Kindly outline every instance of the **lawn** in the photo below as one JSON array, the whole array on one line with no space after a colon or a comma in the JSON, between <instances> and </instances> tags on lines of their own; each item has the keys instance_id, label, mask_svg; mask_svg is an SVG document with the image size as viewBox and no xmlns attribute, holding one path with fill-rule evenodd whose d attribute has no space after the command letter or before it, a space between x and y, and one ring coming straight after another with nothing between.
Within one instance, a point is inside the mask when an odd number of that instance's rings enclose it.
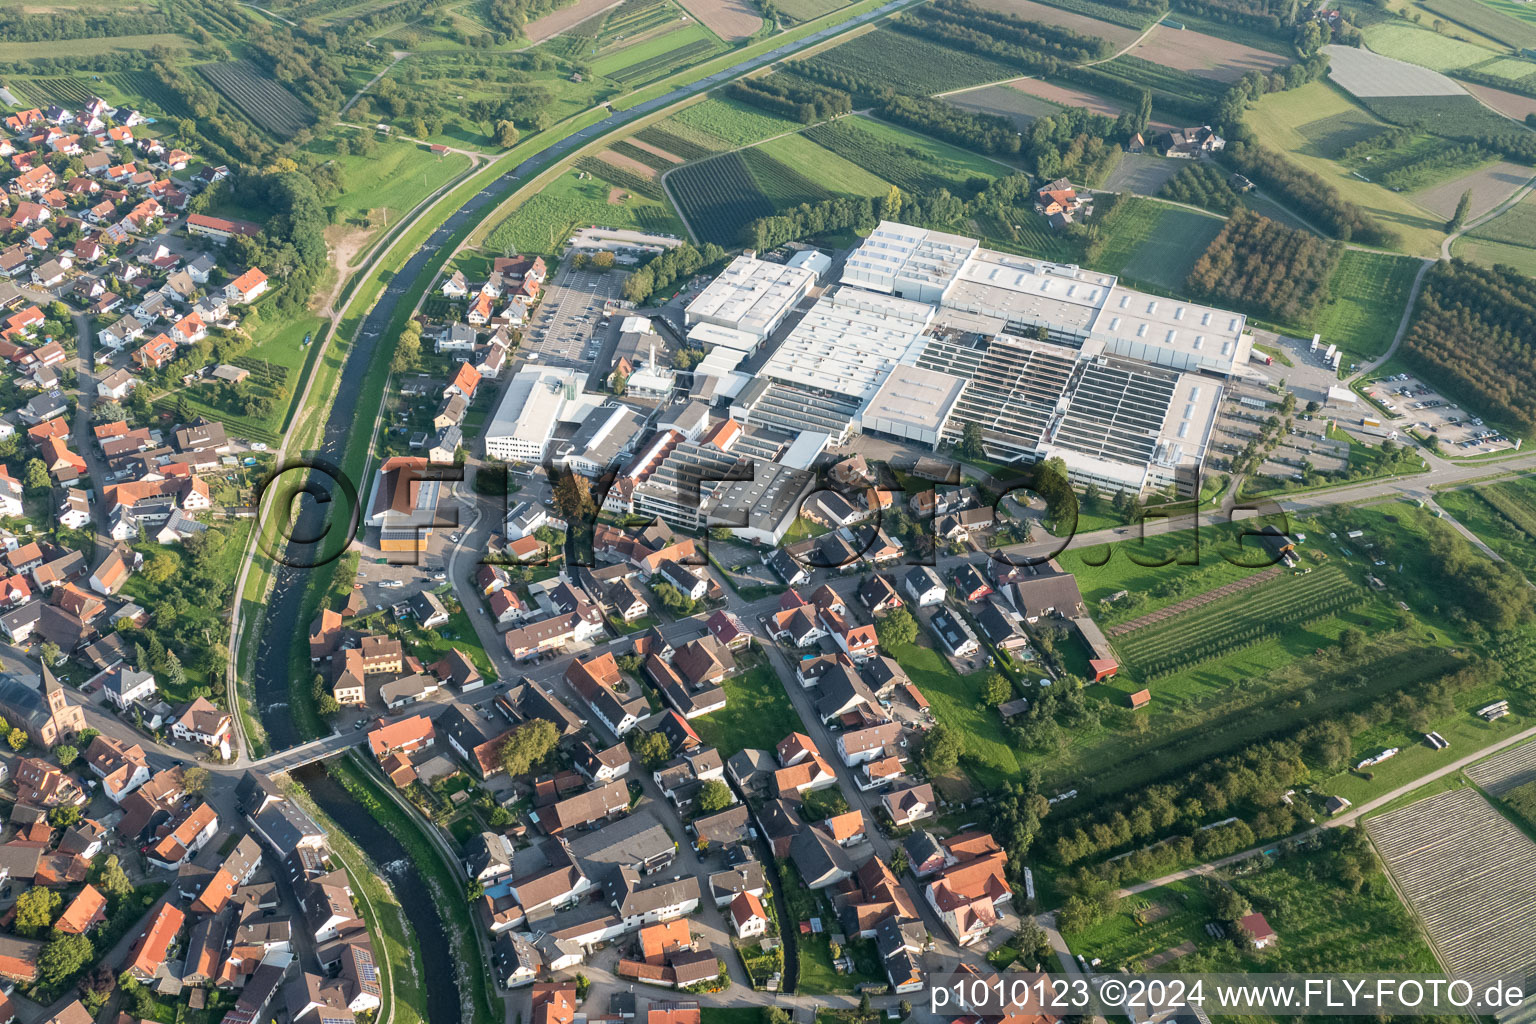
<instances>
[{"instance_id":1,"label":"lawn","mask_svg":"<svg viewBox=\"0 0 1536 1024\"><path fill-rule=\"evenodd\" d=\"M1224 221L1216 216L1141 198L1125 199L1125 208L1115 213L1112 228L1102 254L1096 262L1097 268L1124 277L1131 283L1148 285L1160 291L1181 292L1194 264L1220 231Z\"/></svg>"},{"instance_id":2,"label":"lawn","mask_svg":"<svg viewBox=\"0 0 1536 1024\"><path fill-rule=\"evenodd\" d=\"M1372 50L1386 56L1443 72L1462 68L1482 62L1495 55L1492 50L1401 21L1391 21L1370 26L1364 30L1365 41Z\"/></svg>"},{"instance_id":3,"label":"lawn","mask_svg":"<svg viewBox=\"0 0 1536 1024\"><path fill-rule=\"evenodd\" d=\"M809 21L837 10L846 5L847 0L784 0L775 3L775 7L783 16L800 22Z\"/></svg>"},{"instance_id":4,"label":"lawn","mask_svg":"<svg viewBox=\"0 0 1536 1024\"><path fill-rule=\"evenodd\" d=\"M697 23L688 23L666 33L605 53L591 64L593 74L614 78L627 86L668 73L679 64L705 58L724 48L716 36Z\"/></svg>"},{"instance_id":5,"label":"lawn","mask_svg":"<svg viewBox=\"0 0 1536 1024\"><path fill-rule=\"evenodd\" d=\"M1453 248L1454 255L1485 265L1499 263L1506 264L1525 274L1536 274L1536 226L1536 198L1529 194L1515 204L1485 223L1458 239Z\"/></svg>"},{"instance_id":6,"label":"lawn","mask_svg":"<svg viewBox=\"0 0 1536 1024\"><path fill-rule=\"evenodd\" d=\"M1323 344L1336 344L1355 361L1362 362L1378 357L1389 347L1409 298L1420 263L1411 259L1362 250L1346 249L1330 282L1331 298L1318 315L1314 327L1323 337Z\"/></svg>"},{"instance_id":7,"label":"lawn","mask_svg":"<svg viewBox=\"0 0 1536 1024\"><path fill-rule=\"evenodd\" d=\"M932 640L926 633L919 633L918 645L893 646L890 651L931 705L936 719L958 735L963 743L961 766L981 788L991 788L1016 778L1024 765L996 710L981 703L982 688L990 670L963 676L956 672L947 659L931 646Z\"/></svg>"},{"instance_id":8,"label":"lawn","mask_svg":"<svg viewBox=\"0 0 1536 1024\"><path fill-rule=\"evenodd\" d=\"M660 127L717 152L758 142L773 136L795 131L805 127L798 122L772 115L733 100L712 96L702 102L686 108L660 122Z\"/></svg>"},{"instance_id":9,"label":"lawn","mask_svg":"<svg viewBox=\"0 0 1536 1024\"><path fill-rule=\"evenodd\" d=\"M1260 143L1320 176L1340 192L1343 198L1360 206L1400 236L1399 251L1418 256L1438 257L1440 243L1445 234L1443 220L1416 206L1404 195L1356 178L1347 168L1324 154L1316 139L1309 137L1305 129L1322 121L1343 120L1346 114L1362 122L1371 118L1342 91L1325 81L1316 81L1292 90L1265 95L1251 110L1248 122Z\"/></svg>"},{"instance_id":10,"label":"lawn","mask_svg":"<svg viewBox=\"0 0 1536 1024\"><path fill-rule=\"evenodd\" d=\"M40 57L60 58L79 57L90 57L127 52L139 55L146 53L153 47L162 47L173 50L185 50L190 42L185 36L173 33L142 35L121 35L106 37L66 38L51 38L42 46L35 42L0 42L0 62L29 60Z\"/></svg>"},{"instance_id":11,"label":"lawn","mask_svg":"<svg viewBox=\"0 0 1536 1024\"><path fill-rule=\"evenodd\" d=\"M757 662L745 671L727 678L723 684L728 700L725 708L693 720L692 724L704 742L717 748L724 757L744 749L771 749L789 733L803 730L804 726L785 692L784 685L799 685L795 682L781 682L770 665L758 655L752 659Z\"/></svg>"},{"instance_id":12,"label":"lawn","mask_svg":"<svg viewBox=\"0 0 1536 1024\"><path fill-rule=\"evenodd\" d=\"M1442 492L1436 496L1436 502L1457 520L1470 529L1496 552L1531 578L1536 578L1536 549L1532 545L1531 529L1536 529L1536 481L1523 477L1509 480Z\"/></svg>"},{"instance_id":13,"label":"lawn","mask_svg":"<svg viewBox=\"0 0 1536 1024\"><path fill-rule=\"evenodd\" d=\"M991 177L1013 172L1015 169L999 161L958 147L916 132L866 116L861 116L853 122L859 129L891 144L915 148L925 155L935 164L943 167L958 181L964 181L965 177L977 175Z\"/></svg>"}]
</instances>

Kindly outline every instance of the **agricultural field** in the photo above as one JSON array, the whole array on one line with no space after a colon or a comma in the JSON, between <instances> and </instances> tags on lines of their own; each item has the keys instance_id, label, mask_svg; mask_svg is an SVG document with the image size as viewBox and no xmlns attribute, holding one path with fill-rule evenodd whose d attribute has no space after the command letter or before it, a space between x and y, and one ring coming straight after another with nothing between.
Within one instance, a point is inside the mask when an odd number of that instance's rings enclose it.
<instances>
[{"instance_id":1,"label":"agricultural field","mask_svg":"<svg viewBox=\"0 0 1536 1024\"><path fill-rule=\"evenodd\" d=\"M1536 959L1536 844L1473 789L1460 789L1444 793L1370 820L1366 827L1400 890L1424 924L1451 972L1460 975L1493 975L1526 970Z\"/></svg>"},{"instance_id":2,"label":"agricultural field","mask_svg":"<svg viewBox=\"0 0 1536 1024\"><path fill-rule=\"evenodd\" d=\"M1346 248L1330 281L1330 299L1321 310L1313 325L1326 343L1338 345L1352 361L1364 362L1385 352L1395 334L1420 262L1409 258Z\"/></svg>"},{"instance_id":3,"label":"agricultural field","mask_svg":"<svg viewBox=\"0 0 1536 1024\"><path fill-rule=\"evenodd\" d=\"M1024 19L1065 28L1081 34L1108 40L1118 49L1135 41L1142 32L1139 28L1119 24L1031 0L976 0L976 6L988 10L1011 14Z\"/></svg>"},{"instance_id":4,"label":"agricultural field","mask_svg":"<svg viewBox=\"0 0 1536 1024\"><path fill-rule=\"evenodd\" d=\"M1395 124L1414 125L1448 139L1470 140L1482 135L1497 135L1511 130L1511 123L1508 118L1485 107L1471 95L1463 91L1453 95L1385 96L1363 97L1361 102L1376 115Z\"/></svg>"},{"instance_id":5,"label":"agricultural field","mask_svg":"<svg viewBox=\"0 0 1536 1024\"><path fill-rule=\"evenodd\" d=\"M1536 97L1529 96L1503 89L1496 88L1478 83L1467 82L1463 85L1472 95L1504 116L1523 121L1527 116L1536 112Z\"/></svg>"},{"instance_id":6,"label":"agricultural field","mask_svg":"<svg viewBox=\"0 0 1536 1024\"><path fill-rule=\"evenodd\" d=\"M774 5L783 17L795 22L810 21L838 10L848 5L848 0L784 0Z\"/></svg>"},{"instance_id":7,"label":"agricultural field","mask_svg":"<svg viewBox=\"0 0 1536 1024\"><path fill-rule=\"evenodd\" d=\"M1078 257L1076 247L1049 228L1042 218L1027 215L1020 223L1007 223L990 214L980 214L972 220L970 229L983 239L988 246L1056 262L1070 262Z\"/></svg>"},{"instance_id":8,"label":"agricultural field","mask_svg":"<svg viewBox=\"0 0 1536 1024\"><path fill-rule=\"evenodd\" d=\"M997 88L1015 89L1023 93L1062 107L1080 107L1099 114L1115 117L1124 112L1125 104L1119 100L1063 83L1057 83L1035 78L1027 78L1007 83Z\"/></svg>"},{"instance_id":9,"label":"agricultural field","mask_svg":"<svg viewBox=\"0 0 1536 1024\"><path fill-rule=\"evenodd\" d=\"M679 211L698 239L728 247L739 245L744 227L753 220L774 213L774 205L757 185L743 152L738 151L724 154L702 162L687 165L669 174L665 184Z\"/></svg>"},{"instance_id":10,"label":"agricultural field","mask_svg":"<svg viewBox=\"0 0 1536 1024\"><path fill-rule=\"evenodd\" d=\"M1271 51L1256 48L1196 31L1171 29L1166 26L1159 26L1128 51L1129 56L1144 59L1153 63L1224 83L1234 82L1250 69L1265 74L1290 62L1291 58Z\"/></svg>"},{"instance_id":11,"label":"agricultural field","mask_svg":"<svg viewBox=\"0 0 1536 1024\"><path fill-rule=\"evenodd\" d=\"M1047 0L1048 6L1054 7L1086 17L1136 29L1138 33L1159 19L1159 15L1149 11L1136 11L1095 0Z\"/></svg>"},{"instance_id":12,"label":"agricultural field","mask_svg":"<svg viewBox=\"0 0 1536 1024\"><path fill-rule=\"evenodd\" d=\"M1163 158L1149 153L1123 153L1101 186L1108 192L1129 192L1144 196L1153 196L1186 165L1187 161Z\"/></svg>"},{"instance_id":13,"label":"agricultural field","mask_svg":"<svg viewBox=\"0 0 1536 1024\"><path fill-rule=\"evenodd\" d=\"M1481 217L1509 200L1514 193L1532 180L1533 168L1503 160L1487 164L1472 172L1421 189L1410 194L1414 201L1431 212L1449 220L1453 215L1463 194L1471 190L1472 196L1467 216L1468 221Z\"/></svg>"},{"instance_id":14,"label":"agricultural field","mask_svg":"<svg viewBox=\"0 0 1536 1024\"><path fill-rule=\"evenodd\" d=\"M1296 130L1304 141L1303 145L1307 152L1329 159L1336 159L1349 147L1390 130L1388 126L1365 111L1351 105L1345 110L1299 126Z\"/></svg>"},{"instance_id":15,"label":"agricultural field","mask_svg":"<svg viewBox=\"0 0 1536 1024\"><path fill-rule=\"evenodd\" d=\"M1492 10L1529 25L1536 26L1536 11L1532 11L1523 3L1518 0L1477 0L1478 3Z\"/></svg>"},{"instance_id":16,"label":"agricultural field","mask_svg":"<svg viewBox=\"0 0 1536 1024\"><path fill-rule=\"evenodd\" d=\"M1041 117L1051 116L1063 108L1059 105L1029 94L1011 84L999 84L950 94L944 98L952 106L979 113L1010 118L1018 128L1023 129Z\"/></svg>"},{"instance_id":17,"label":"agricultural field","mask_svg":"<svg viewBox=\"0 0 1536 1024\"><path fill-rule=\"evenodd\" d=\"M1406 196L1356 178L1347 167L1323 154L1322 146L1343 148L1353 133L1367 134L1365 124L1373 119L1338 90L1319 80L1283 93L1272 93L1262 98L1246 121L1264 146L1285 154L1289 160L1318 175L1338 190L1342 197L1362 207L1400 236L1400 251L1417 256L1438 256L1440 242L1444 236L1444 220L1423 210Z\"/></svg>"},{"instance_id":18,"label":"agricultural field","mask_svg":"<svg viewBox=\"0 0 1536 1024\"><path fill-rule=\"evenodd\" d=\"M183 35L171 33L145 35L129 35L50 40L40 50L40 44L32 42L0 42L0 64L9 61L22 61L42 56L61 58L98 56L106 54L123 53L141 54L156 46L174 50L186 50L192 42Z\"/></svg>"},{"instance_id":19,"label":"agricultural field","mask_svg":"<svg viewBox=\"0 0 1536 1024\"><path fill-rule=\"evenodd\" d=\"M801 130L804 126L798 122L774 116L733 100L712 96L703 102L689 107L660 122L661 129L694 144L711 153L753 144L774 136ZM674 149L670 151L689 159L694 156Z\"/></svg>"},{"instance_id":20,"label":"agricultural field","mask_svg":"<svg viewBox=\"0 0 1536 1024\"><path fill-rule=\"evenodd\" d=\"M627 87L633 87L664 76L680 67L698 62L724 49L720 41L700 25L688 24L666 33L613 51L600 57L591 64L592 71Z\"/></svg>"},{"instance_id":21,"label":"agricultural field","mask_svg":"<svg viewBox=\"0 0 1536 1024\"><path fill-rule=\"evenodd\" d=\"M1432 12L1490 39L1497 40L1514 49L1536 46L1536 26L1502 11L1496 4L1470 0L1422 0L1422 5Z\"/></svg>"},{"instance_id":22,"label":"agricultural field","mask_svg":"<svg viewBox=\"0 0 1536 1024\"><path fill-rule=\"evenodd\" d=\"M1423 65L1385 56L1367 49L1331 44L1323 48L1330 58L1329 79L1355 97L1419 97L1463 94L1461 87L1442 74ZM1432 49L1449 42L1432 33L1426 33L1427 48Z\"/></svg>"},{"instance_id":23,"label":"agricultural field","mask_svg":"<svg viewBox=\"0 0 1536 1024\"><path fill-rule=\"evenodd\" d=\"M1483 791L1495 797L1503 797L1511 791L1536 781L1536 743L1524 743L1511 748L1493 757L1466 768L1464 773Z\"/></svg>"},{"instance_id":24,"label":"agricultural field","mask_svg":"<svg viewBox=\"0 0 1536 1024\"><path fill-rule=\"evenodd\" d=\"M483 248L500 253L527 252L543 254L555 253L574 228L591 224L602 224L617 228L635 228L643 231L685 235L684 228L667 204L638 195L626 193L609 182L581 170L563 174L510 213L487 237Z\"/></svg>"},{"instance_id":25,"label":"agricultural field","mask_svg":"<svg viewBox=\"0 0 1536 1024\"><path fill-rule=\"evenodd\" d=\"M197 65L197 70L244 115L258 126L279 139L288 139L314 122L313 113L279 82L248 61L236 61Z\"/></svg>"},{"instance_id":26,"label":"agricultural field","mask_svg":"<svg viewBox=\"0 0 1536 1024\"><path fill-rule=\"evenodd\" d=\"M812 180L831 192L870 196L883 196L889 191L890 184L867 169L814 142L804 134L790 134L760 144L757 149L782 164L800 169Z\"/></svg>"},{"instance_id":27,"label":"agricultural field","mask_svg":"<svg viewBox=\"0 0 1536 1024\"><path fill-rule=\"evenodd\" d=\"M1339 569L1324 567L1303 575L1282 574L1272 580L1116 637L1114 644L1126 667L1145 683L1178 673L1182 674L1207 661L1224 658L1249 646L1333 617L1364 601L1366 593Z\"/></svg>"},{"instance_id":28,"label":"agricultural field","mask_svg":"<svg viewBox=\"0 0 1536 1024\"><path fill-rule=\"evenodd\" d=\"M1124 900L1115 913L1085 930L1065 936L1070 950L1087 958L1102 957L1106 968L1139 971L1181 971L1306 970L1325 962L1331 971L1432 972L1438 970L1433 953L1378 867L1365 872L1365 884L1357 886L1343 874L1338 849L1346 843L1343 833L1333 831L1299 849L1249 861L1244 871L1226 881L1284 937L1278 948L1260 958L1227 939L1211 939L1204 925L1218 917L1208 884L1202 879L1183 880Z\"/></svg>"},{"instance_id":29,"label":"agricultural field","mask_svg":"<svg viewBox=\"0 0 1536 1024\"><path fill-rule=\"evenodd\" d=\"M903 128L864 117L845 117L806 130L804 134L819 144L873 174L908 191L932 190L943 187L956 192L973 178L997 176L1007 170L1003 165L937 140L911 132Z\"/></svg>"},{"instance_id":30,"label":"agricultural field","mask_svg":"<svg viewBox=\"0 0 1536 1024\"><path fill-rule=\"evenodd\" d=\"M1528 59L1516 57L1500 56L1470 67L1469 70L1513 82L1520 82L1536 76L1536 63Z\"/></svg>"},{"instance_id":31,"label":"agricultural field","mask_svg":"<svg viewBox=\"0 0 1536 1024\"><path fill-rule=\"evenodd\" d=\"M1181 292L1194 264L1220 231L1224 221L1216 216L1145 199L1131 199L1127 207L1116 214L1113 231L1108 232L1108 241L1096 268L1169 292Z\"/></svg>"},{"instance_id":32,"label":"agricultural field","mask_svg":"<svg viewBox=\"0 0 1536 1024\"><path fill-rule=\"evenodd\" d=\"M1362 31L1370 49L1381 55L1440 72L1457 70L1487 61L1493 53L1486 48L1401 21L1394 21L1370 26Z\"/></svg>"},{"instance_id":33,"label":"agricultural field","mask_svg":"<svg viewBox=\"0 0 1536 1024\"><path fill-rule=\"evenodd\" d=\"M851 76L874 87L887 86L898 91L919 94L933 94L1017 77L1015 69L986 58L948 48L889 29L876 29L808 59L804 63ZM789 66L792 71L798 62L793 62Z\"/></svg>"},{"instance_id":34,"label":"agricultural field","mask_svg":"<svg viewBox=\"0 0 1536 1024\"><path fill-rule=\"evenodd\" d=\"M683 7L714 34L725 41L732 42L754 36L763 26L763 20L752 3L747 0L678 0Z\"/></svg>"}]
</instances>

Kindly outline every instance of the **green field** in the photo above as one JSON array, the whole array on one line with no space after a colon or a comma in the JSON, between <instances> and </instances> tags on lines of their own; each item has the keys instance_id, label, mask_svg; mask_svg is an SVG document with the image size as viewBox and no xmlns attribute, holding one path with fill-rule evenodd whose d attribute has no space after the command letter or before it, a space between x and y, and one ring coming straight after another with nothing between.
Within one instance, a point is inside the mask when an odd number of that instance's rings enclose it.
<instances>
[{"instance_id":1,"label":"green field","mask_svg":"<svg viewBox=\"0 0 1536 1024\"><path fill-rule=\"evenodd\" d=\"M1508 57L1498 57L1475 66L1470 70L1504 79L1513 82L1517 82L1536 74L1536 62L1527 59Z\"/></svg>"},{"instance_id":2,"label":"green field","mask_svg":"<svg viewBox=\"0 0 1536 1024\"><path fill-rule=\"evenodd\" d=\"M803 731L804 726L785 692L784 685L769 664L760 661L745 671L727 678L723 684L727 697L727 707L693 720L692 725L706 744L716 747L724 758L744 749L773 749L779 741L792 732Z\"/></svg>"},{"instance_id":3,"label":"green field","mask_svg":"<svg viewBox=\"0 0 1536 1024\"><path fill-rule=\"evenodd\" d=\"M1108 241L1097 263L1097 268L1164 291L1180 292L1197 260L1219 233L1224 222L1219 217L1142 198L1125 200L1125 207L1116 212L1112 229L1106 229Z\"/></svg>"},{"instance_id":4,"label":"green field","mask_svg":"<svg viewBox=\"0 0 1536 1024\"><path fill-rule=\"evenodd\" d=\"M1507 0L1423 0L1423 6L1484 36L1501 41L1515 49L1536 46L1536 22L1525 9L1525 5Z\"/></svg>"},{"instance_id":5,"label":"green field","mask_svg":"<svg viewBox=\"0 0 1536 1024\"><path fill-rule=\"evenodd\" d=\"M1535 194L1525 196L1513 206L1459 238L1453 248L1453 254L1485 265L1506 264L1525 274L1536 275L1536 199Z\"/></svg>"},{"instance_id":6,"label":"green field","mask_svg":"<svg viewBox=\"0 0 1536 1024\"><path fill-rule=\"evenodd\" d=\"M752 144L774 136L799 130L805 126L797 122L774 116L733 100L712 96L703 102L689 107L663 120L660 127L715 152Z\"/></svg>"},{"instance_id":7,"label":"green field","mask_svg":"<svg viewBox=\"0 0 1536 1024\"><path fill-rule=\"evenodd\" d=\"M353 153L338 156L333 138L312 142L306 149L321 159L337 162L342 170L343 192L332 201L337 213L336 220L365 219L370 211L384 211L392 224L403 214L444 184L469 168L471 158L461 153L427 154L419 145L405 141L380 140L375 150L366 157ZM338 129L354 139L358 132Z\"/></svg>"},{"instance_id":8,"label":"green field","mask_svg":"<svg viewBox=\"0 0 1536 1024\"><path fill-rule=\"evenodd\" d=\"M1483 47L1402 22L1397 21L1369 26L1363 31L1366 41L1371 49L1386 56L1440 71L1457 70L1486 60L1495 53Z\"/></svg>"},{"instance_id":9,"label":"green field","mask_svg":"<svg viewBox=\"0 0 1536 1024\"><path fill-rule=\"evenodd\" d=\"M1340 614L1365 600L1366 593L1339 569L1324 567L1300 576L1286 573L1227 598L1211 602L1117 637L1113 643L1126 668L1146 682L1177 674L1186 674L1204 662L1225 658L1252 645L1279 638Z\"/></svg>"},{"instance_id":10,"label":"green field","mask_svg":"<svg viewBox=\"0 0 1536 1024\"><path fill-rule=\"evenodd\" d=\"M0 42L0 61L24 61L42 56L59 58L96 56L115 53L143 53L154 47L163 47L174 50L185 50L191 41L183 35L172 33L145 35L129 35L67 39L52 39L44 44L32 42Z\"/></svg>"},{"instance_id":11,"label":"green field","mask_svg":"<svg viewBox=\"0 0 1536 1024\"><path fill-rule=\"evenodd\" d=\"M1017 77L1018 71L997 61L952 49L890 29L883 28L854 38L805 61L814 70L820 68L842 75L850 75L868 88L888 87L901 92L925 95ZM798 61L789 65L791 71L796 70Z\"/></svg>"},{"instance_id":12,"label":"green field","mask_svg":"<svg viewBox=\"0 0 1536 1024\"><path fill-rule=\"evenodd\" d=\"M847 5L847 0L782 0L782 2L776 2L775 6L782 15L797 22L809 21L837 10Z\"/></svg>"},{"instance_id":13,"label":"green field","mask_svg":"<svg viewBox=\"0 0 1536 1024\"><path fill-rule=\"evenodd\" d=\"M1536 480L1523 477L1506 481L1480 484L1472 487L1446 491L1436 496L1437 503L1502 556L1531 578L1536 579Z\"/></svg>"},{"instance_id":14,"label":"green field","mask_svg":"<svg viewBox=\"0 0 1536 1024\"><path fill-rule=\"evenodd\" d=\"M1304 141L1303 145L1308 153L1334 160L1348 147L1387 131L1388 127L1367 112L1357 107L1351 107L1345 110L1299 125L1296 130Z\"/></svg>"},{"instance_id":15,"label":"green field","mask_svg":"<svg viewBox=\"0 0 1536 1024\"><path fill-rule=\"evenodd\" d=\"M1331 299L1323 308L1314 324L1316 331L1322 334L1324 343L1335 344L1356 361L1362 362L1379 356L1389 347L1407 303L1420 262L1408 258L1347 248L1330 282Z\"/></svg>"},{"instance_id":16,"label":"green field","mask_svg":"<svg viewBox=\"0 0 1536 1024\"><path fill-rule=\"evenodd\" d=\"M829 192L854 195L881 196L889 191L890 183L863 167L817 144L803 134L791 134L760 144L757 148L781 163L800 168L812 180L826 188Z\"/></svg>"},{"instance_id":17,"label":"green field","mask_svg":"<svg viewBox=\"0 0 1536 1024\"><path fill-rule=\"evenodd\" d=\"M607 53L591 64L593 73L611 78L625 87L633 87L667 74L681 66L702 60L726 48L719 39L698 23L690 23L658 36Z\"/></svg>"},{"instance_id":18,"label":"green field","mask_svg":"<svg viewBox=\"0 0 1536 1024\"><path fill-rule=\"evenodd\" d=\"M1246 121L1264 146L1285 154L1289 160L1314 173L1336 188L1343 198L1362 207L1400 236L1399 252L1438 258L1440 243L1445 234L1443 221L1415 205L1408 197L1354 177L1350 170L1331 158L1338 152L1326 153L1319 148L1326 142L1325 129L1342 130L1343 123L1373 120L1361 107L1327 82L1318 81L1287 91L1265 95L1252 109Z\"/></svg>"},{"instance_id":19,"label":"green field","mask_svg":"<svg viewBox=\"0 0 1536 1024\"><path fill-rule=\"evenodd\" d=\"M527 252L553 254L575 228L591 224L683 235L683 227L666 204L630 193L620 203L610 203L608 197L614 186L598 178L578 178L579 172L567 172L508 214L486 237L484 245L488 250L500 253Z\"/></svg>"}]
</instances>

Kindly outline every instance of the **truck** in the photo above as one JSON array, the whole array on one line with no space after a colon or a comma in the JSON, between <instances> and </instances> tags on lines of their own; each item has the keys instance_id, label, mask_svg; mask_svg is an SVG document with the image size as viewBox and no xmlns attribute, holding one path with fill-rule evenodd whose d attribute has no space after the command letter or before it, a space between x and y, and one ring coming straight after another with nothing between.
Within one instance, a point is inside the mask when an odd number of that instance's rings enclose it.
<instances>
[{"instance_id":1,"label":"truck","mask_svg":"<svg viewBox=\"0 0 1536 1024\"><path fill-rule=\"evenodd\" d=\"M1363 417L1361 420L1362 427L1380 427L1381 423L1379 419L1370 417Z\"/></svg>"},{"instance_id":2,"label":"truck","mask_svg":"<svg viewBox=\"0 0 1536 1024\"><path fill-rule=\"evenodd\" d=\"M1250 356L1252 362L1268 366L1273 365L1273 357L1261 352L1256 349L1251 349Z\"/></svg>"}]
</instances>

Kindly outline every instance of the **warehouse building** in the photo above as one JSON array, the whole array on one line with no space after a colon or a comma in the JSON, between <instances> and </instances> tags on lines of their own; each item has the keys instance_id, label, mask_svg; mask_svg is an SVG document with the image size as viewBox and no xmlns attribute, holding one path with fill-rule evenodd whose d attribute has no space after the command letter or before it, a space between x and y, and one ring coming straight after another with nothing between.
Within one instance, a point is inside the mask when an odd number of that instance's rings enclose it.
<instances>
[{"instance_id":1,"label":"warehouse building","mask_svg":"<svg viewBox=\"0 0 1536 1024\"><path fill-rule=\"evenodd\" d=\"M685 308L685 324L690 327L698 324L713 325L739 331L761 342L771 334L815 283L817 275L813 270L760 260L750 252L737 257Z\"/></svg>"}]
</instances>

